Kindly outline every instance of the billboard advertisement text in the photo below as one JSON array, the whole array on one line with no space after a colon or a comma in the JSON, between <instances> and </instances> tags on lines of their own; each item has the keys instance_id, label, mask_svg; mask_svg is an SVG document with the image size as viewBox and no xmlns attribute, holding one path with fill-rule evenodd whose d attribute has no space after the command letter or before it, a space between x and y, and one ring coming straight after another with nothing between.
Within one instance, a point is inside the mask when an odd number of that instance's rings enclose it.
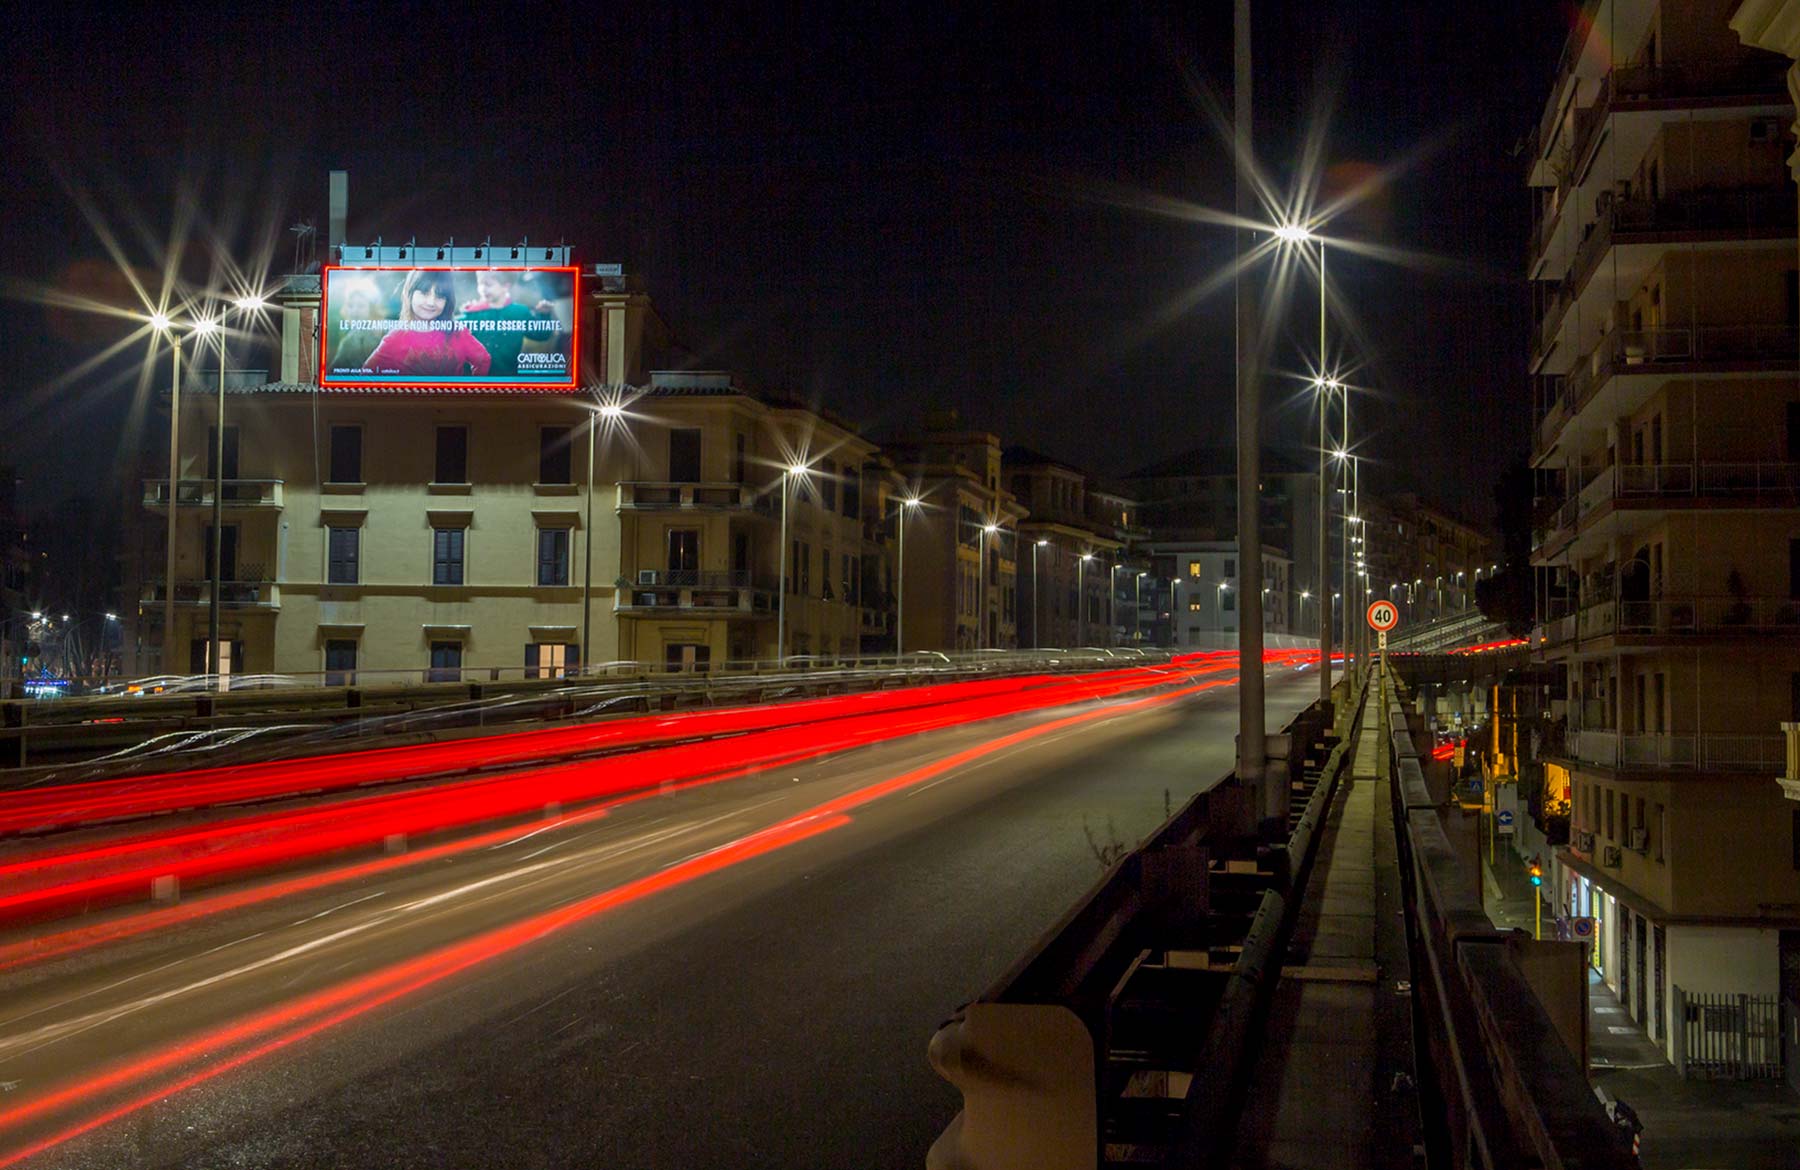
<instances>
[{"instance_id":1,"label":"billboard advertisement text","mask_svg":"<svg viewBox=\"0 0 1800 1170\"><path fill-rule=\"evenodd\" d=\"M324 273L320 365L321 386L419 386L481 388L565 388L577 384L578 278L575 268L489 268L485 269L328 267Z\"/></svg>"}]
</instances>

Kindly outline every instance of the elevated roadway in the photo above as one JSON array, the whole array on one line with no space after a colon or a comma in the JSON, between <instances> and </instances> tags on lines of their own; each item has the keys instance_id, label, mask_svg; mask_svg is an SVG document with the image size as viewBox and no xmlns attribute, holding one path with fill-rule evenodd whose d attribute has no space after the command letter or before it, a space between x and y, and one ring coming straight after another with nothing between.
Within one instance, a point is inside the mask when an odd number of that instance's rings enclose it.
<instances>
[{"instance_id":1,"label":"elevated roadway","mask_svg":"<svg viewBox=\"0 0 1800 1170\"><path fill-rule=\"evenodd\" d=\"M540 821L490 829L494 839L419 860L415 841L324 887L282 873L160 908L139 906L8 932L0 948L0 1165L89 1166L917 1166L958 1103L927 1066L922 1047L946 1009L985 987L1100 874L1104 863L1163 821L1173 805L1230 770L1236 705L1227 675L1186 687L1010 714L705 784L663 786L587 815L548 809ZM1278 727L1317 693L1314 674L1281 669L1268 684L1269 725ZM260 886L288 883L276 897L207 904ZM116 926L142 914L163 914L155 930L120 933ZM69 944L52 955L31 950L52 935Z\"/></svg>"}]
</instances>

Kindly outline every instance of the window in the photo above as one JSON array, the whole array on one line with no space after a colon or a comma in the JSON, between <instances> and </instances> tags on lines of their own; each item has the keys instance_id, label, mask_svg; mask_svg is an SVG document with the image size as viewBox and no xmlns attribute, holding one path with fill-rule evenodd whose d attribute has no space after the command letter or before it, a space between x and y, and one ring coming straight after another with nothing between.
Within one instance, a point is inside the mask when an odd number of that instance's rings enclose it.
<instances>
[{"instance_id":1,"label":"window","mask_svg":"<svg viewBox=\"0 0 1800 1170\"><path fill-rule=\"evenodd\" d=\"M1227 578L1232 578L1236 576L1236 564L1234 559L1227 559L1224 561L1223 576Z\"/></svg>"},{"instance_id":2,"label":"window","mask_svg":"<svg viewBox=\"0 0 1800 1170\"><path fill-rule=\"evenodd\" d=\"M236 582L238 578L237 557L239 525L229 524L220 529L221 545L219 551L219 574L221 582ZM209 524L203 531L203 569L210 579L213 554L214 529Z\"/></svg>"},{"instance_id":3,"label":"window","mask_svg":"<svg viewBox=\"0 0 1800 1170\"><path fill-rule=\"evenodd\" d=\"M1664 837L1667 831L1666 810L1664 804L1658 803L1653 806L1654 819L1653 826L1655 835L1653 839L1653 853L1655 860L1660 861L1664 860Z\"/></svg>"},{"instance_id":4,"label":"window","mask_svg":"<svg viewBox=\"0 0 1800 1170\"><path fill-rule=\"evenodd\" d=\"M798 592L802 594L811 594L811 552L809 543L803 542L799 546L800 553L798 561L799 571L799 587Z\"/></svg>"},{"instance_id":5,"label":"window","mask_svg":"<svg viewBox=\"0 0 1800 1170\"><path fill-rule=\"evenodd\" d=\"M747 441L745 434L739 433L735 435L735 443L733 455L732 472L733 483L742 484L746 483Z\"/></svg>"},{"instance_id":6,"label":"window","mask_svg":"<svg viewBox=\"0 0 1800 1170\"><path fill-rule=\"evenodd\" d=\"M435 528L433 536L433 585L460 585L464 583L464 548L465 528Z\"/></svg>"},{"instance_id":7,"label":"window","mask_svg":"<svg viewBox=\"0 0 1800 1170\"><path fill-rule=\"evenodd\" d=\"M835 460L826 459L822 461L820 478L822 506L826 511L835 511L837 507L837 489L838 485Z\"/></svg>"},{"instance_id":8,"label":"window","mask_svg":"<svg viewBox=\"0 0 1800 1170\"><path fill-rule=\"evenodd\" d=\"M843 498L842 515L853 518L860 515L860 474L851 476L847 467L845 480L843 484Z\"/></svg>"},{"instance_id":9,"label":"window","mask_svg":"<svg viewBox=\"0 0 1800 1170\"><path fill-rule=\"evenodd\" d=\"M1228 612L1235 611L1235 592L1228 590L1221 590L1222 602L1222 610Z\"/></svg>"},{"instance_id":10,"label":"window","mask_svg":"<svg viewBox=\"0 0 1800 1170\"><path fill-rule=\"evenodd\" d=\"M1607 789L1604 794L1604 817L1605 835L1608 840L1613 841L1617 840L1615 813L1615 794L1613 790Z\"/></svg>"},{"instance_id":11,"label":"window","mask_svg":"<svg viewBox=\"0 0 1800 1170\"><path fill-rule=\"evenodd\" d=\"M578 644L553 643L530 643L524 649L525 675L526 679L558 679L568 677L568 668L579 660L579 648Z\"/></svg>"},{"instance_id":12,"label":"window","mask_svg":"<svg viewBox=\"0 0 1800 1170\"><path fill-rule=\"evenodd\" d=\"M332 425L329 429L329 465L328 482L339 484L362 483L362 427L353 425Z\"/></svg>"},{"instance_id":13,"label":"window","mask_svg":"<svg viewBox=\"0 0 1800 1170\"><path fill-rule=\"evenodd\" d=\"M1195 560L1191 560L1188 564L1188 575L1190 579L1200 579L1203 575L1203 565L1201 561Z\"/></svg>"},{"instance_id":14,"label":"window","mask_svg":"<svg viewBox=\"0 0 1800 1170\"><path fill-rule=\"evenodd\" d=\"M1202 609L1202 605L1198 598L1189 598L1188 608L1190 612L1200 612Z\"/></svg>"},{"instance_id":15,"label":"window","mask_svg":"<svg viewBox=\"0 0 1800 1170\"><path fill-rule=\"evenodd\" d=\"M327 584L357 584L359 580L359 547L360 529L355 527L328 527L328 561Z\"/></svg>"},{"instance_id":16,"label":"window","mask_svg":"<svg viewBox=\"0 0 1800 1170\"><path fill-rule=\"evenodd\" d=\"M461 680L461 674L463 647L460 642L450 641L431 642L430 651L430 667L427 674L427 682L455 682Z\"/></svg>"},{"instance_id":17,"label":"window","mask_svg":"<svg viewBox=\"0 0 1800 1170\"><path fill-rule=\"evenodd\" d=\"M209 425L207 443L207 474L209 478L216 475L225 480L237 479L239 475L239 432L236 426L226 425L224 436L224 458L222 474L216 470L219 466L218 429Z\"/></svg>"},{"instance_id":18,"label":"window","mask_svg":"<svg viewBox=\"0 0 1800 1170\"><path fill-rule=\"evenodd\" d=\"M854 590L852 559L848 554L842 554L841 559L841 599L847 603L855 604L857 599Z\"/></svg>"},{"instance_id":19,"label":"window","mask_svg":"<svg viewBox=\"0 0 1800 1170\"><path fill-rule=\"evenodd\" d=\"M569 528L540 528L538 532L537 549L537 585L542 586L563 586L569 583L570 538L571 532Z\"/></svg>"},{"instance_id":20,"label":"window","mask_svg":"<svg viewBox=\"0 0 1800 1170\"><path fill-rule=\"evenodd\" d=\"M436 428L436 456L433 482L447 484L462 484L468 482L467 459L468 427L459 425L453 426L440 426Z\"/></svg>"},{"instance_id":21,"label":"window","mask_svg":"<svg viewBox=\"0 0 1800 1170\"><path fill-rule=\"evenodd\" d=\"M356 666L357 641L348 639L330 639L325 642L325 686L346 686L355 684L354 673Z\"/></svg>"},{"instance_id":22,"label":"window","mask_svg":"<svg viewBox=\"0 0 1800 1170\"><path fill-rule=\"evenodd\" d=\"M540 449L538 478L537 482L543 484L573 484L571 444L572 427L563 426L547 426L540 428Z\"/></svg>"},{"instance_id":23,"label":"window","mask_svg":"<svg viewBox=\"0 0 1800 1170\"><path fill-rule=\"evenodd\" d=\"M692 529L670 529L668 533L668 550L667 567L671 574L678 573L695 574L699 567L698 548L700 531ZM673 584L693 583L676 579L669 582Z\"/></svg>"},{"instance_id":24,"label":"window","mask_svg":"<svg viewBox=\"0 0 1800 1170\"><path fill-rule=\"evenodd\" d=\"M824 547L821 552L820 569L822 596L824 600L831 600L835 597L831 579L832 571L832 553L828 547Z\"/></svg>"},{"instance_id":25,"label":"window","mask_svg":"<svg viewBox=\"0 0 1800 1170\"><path fill-rule=\"evenodd\" d=\"M669 432L669 478L671 482L686 483L701 481L701 430L697 428L672 428Z\"/></svg>"}]
</instances>

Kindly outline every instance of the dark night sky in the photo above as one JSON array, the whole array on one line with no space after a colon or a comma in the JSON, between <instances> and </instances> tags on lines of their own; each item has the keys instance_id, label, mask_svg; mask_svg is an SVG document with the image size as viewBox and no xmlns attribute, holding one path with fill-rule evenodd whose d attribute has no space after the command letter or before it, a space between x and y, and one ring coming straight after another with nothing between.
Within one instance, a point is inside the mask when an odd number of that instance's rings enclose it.
<instances>
[{"instance_id":1,"label":"dark night sky","mask_svg":"<svg viewBox=\"0 0 1800 1170\"><path fill-rule=\"evenodd\" d=\"M259 236L276 239L277 270L287 269L286 225L305 217L324 227L325 171L351 171L351 239L568 240L583 261L617 260L644 277L659 309L700 363L813 398L882 437L912 425L927 407L956 406L970 422L1101 473L1121 473L1189 446L1230 440L1231 302L1228 291L1159 326L1158 310L1228 258L1229 234L1083 198L1098 184L1228 208L1232 192L1226 152L1181 78L1189 67L1228 99L1231 4L957 10L880 5L841 15L758 6L702 15L699 6L399 6L163 6L142 13L69 5L13 5L4 19L14 74L0 269L9 292L93 288L110 267L83 200L136 264L154 272L184 183L192 210L245 257ZM1258 152L1280 178L1292 167L1300 129L1325 97L1334 107L1328 162L1386 164L1414 157L1370 209L1336 231L1456 261L1438 272L1333 257L1333 272L1371 343L1357 379L1382 395L1361 412L1384 487L1419 487L1485 522L1499 468L1528 444L1523 263L1529 204L1514 146L1536 122L1568 20L1561 1L1468 4L1257 0ZM18 463L34 507L94 485L91 468L130 441L135 356L51 385L121 330L12 300L0 315L1 460ZM1269 415L1274 436L1302 431L1291 383L1272 384ZM1294 337L1316 330L1311 287L1301 289ZM1302 355L1278 346L1275 366L1297 371Z\"/></svg>"}]
</instances>

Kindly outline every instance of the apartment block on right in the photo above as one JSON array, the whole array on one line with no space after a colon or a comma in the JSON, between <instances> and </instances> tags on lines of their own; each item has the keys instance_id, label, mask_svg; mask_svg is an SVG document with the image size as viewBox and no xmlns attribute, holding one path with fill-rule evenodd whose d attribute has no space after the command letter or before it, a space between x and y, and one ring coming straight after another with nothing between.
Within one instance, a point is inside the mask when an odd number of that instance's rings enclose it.
<instances>
[{"instance_id":1,"label":"apartment block on right","mask_svg":"<svg viewBox=\"0 0 1800 1170\"><path fill-rule=\"evenodd\" d=\"M1800 719L1800 265L1796 242L1796 193L1786 164L1794 145L1786 57L1744 44L1730 23L1739 0L1605 0L1588 3L1569 40L1530 148L1533 450L1538 496L1534 549L1545 657L1559 680L1544 755L1549 775L1568 782L1569 842L1552 861L1558 916L1595 929L1594 963L1634 1021L1679 1064L1696 1004L1713 995L1747 996L1800 1013L1800 812L1776 781L1787 760L1781 724Z\"/></svg>"}]
</instances>

